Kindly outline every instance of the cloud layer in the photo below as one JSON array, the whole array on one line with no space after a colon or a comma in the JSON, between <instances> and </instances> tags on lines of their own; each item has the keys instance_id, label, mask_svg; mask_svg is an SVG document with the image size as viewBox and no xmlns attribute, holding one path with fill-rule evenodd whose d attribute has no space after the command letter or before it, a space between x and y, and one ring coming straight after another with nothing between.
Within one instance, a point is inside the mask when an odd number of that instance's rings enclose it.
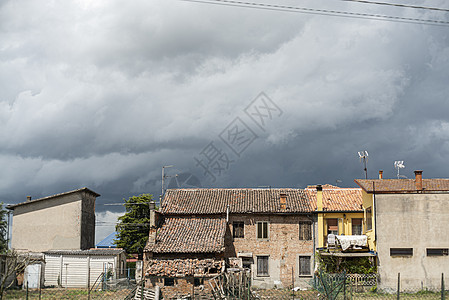
<instances>
[{"instance_id":1,"label":"cloud layer","mask_svg":"<svg viewBox=\"0 0 449 300\"><path fill-rule=\"evenodd\" d=\"M345 186L353 186L352 179L364 176L356 152L367 149L370 153L368 168L372 178L379 169L384 169L386 176L394 177L393 161L405 160L404 174L410 177L414 169L424 169L424 177L447 177L446 159L448 151L449 40L447 26L436 26L209 5L179 1L135 1L128 3L113 1L74 1L54 2L4 1L0 7L0 176L1 199L7 203L18 203L31 193L34 198L86 186L102 194L97 209L103 211L107 209L102 203L120 202L124 198L141 193L160 194L160 172L163 165L176 165L167 174L193 172L204 186L304 186L308 184L341 182ZM314 1L315 8L448 21L447 13L423 10L382 7L343 2ZM218 136L235 117L240 117L259 137L239 156L234 156ZM234 161L213 183L196 164L194 159L213 140ZM243 111L263 90L284 113L279 117L274 117L262 131ZM444 7L445 1L415 1L415 4ZM308 2L283 1L287 4L311 6Z\"/></svg>"}]
</instances>

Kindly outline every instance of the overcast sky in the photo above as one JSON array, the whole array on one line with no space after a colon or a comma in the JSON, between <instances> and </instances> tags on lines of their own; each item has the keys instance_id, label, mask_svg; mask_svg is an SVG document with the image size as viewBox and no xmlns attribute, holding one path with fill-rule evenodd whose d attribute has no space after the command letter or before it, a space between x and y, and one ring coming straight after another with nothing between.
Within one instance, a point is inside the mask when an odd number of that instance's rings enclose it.
<instances>
[{"instance_id":1,"label":"overcast sky","mask_svg":"<svg viewBox=\"0 0 449 300\"><path fill-rule=\"evenodd\" d=\"M339 16L238 7L171 0L119 1L4 1L0 5L0 199L8 204L23 202L28 194L36 198L87 187L102 195L97 200L97 241L113 231L113 224L123 208L104 204L120 203L129 196L150 193L158 198L161 192L161 167L167 164L166 175L180 175L165 179L172 186L233 187L305 187L319 182L354 188L354 178L364 178L363 168L356 151L368 150L368 176L373 179L382 168L386 178L395 178L394 160L403 160L406 167L400 173L412 179L414 170L422 169L424 178L448 177L449 131L449 24L432 25ZM281 1L268 0L255 2L325 10L425 20L449 22L449 13L445 11L387 6L336 0L311 0ZM446 0L387 0L391 2L449 9Z\"/></svg>"}]
</instances>

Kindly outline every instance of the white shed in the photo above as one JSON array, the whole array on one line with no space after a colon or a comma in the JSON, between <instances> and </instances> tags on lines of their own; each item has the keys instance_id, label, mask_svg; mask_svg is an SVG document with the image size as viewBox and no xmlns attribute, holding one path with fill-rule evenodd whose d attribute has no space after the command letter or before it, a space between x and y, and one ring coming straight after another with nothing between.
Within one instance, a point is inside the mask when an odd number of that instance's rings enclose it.
<instances>
[{"instance_id":1,"label":"white shed","mask_svg":"<svg viewBox=\"0 0 449 300\"><path fill-rule=\"evenodd\" d=\"M126 258L125 251L121 249L93 249L89 250L52 250L44 252L45 258L45 269L44 286L79 287L87 288L89 279L89 288L96 282L99 282L105 276L110 279L116 279L126 277Z\"/></svg>"}]
</instances>

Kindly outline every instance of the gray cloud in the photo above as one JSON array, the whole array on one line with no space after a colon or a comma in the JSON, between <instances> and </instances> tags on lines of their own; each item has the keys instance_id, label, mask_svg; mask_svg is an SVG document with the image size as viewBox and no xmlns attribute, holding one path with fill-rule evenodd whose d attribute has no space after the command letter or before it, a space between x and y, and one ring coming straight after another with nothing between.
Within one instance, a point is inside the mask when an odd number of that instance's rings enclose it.
<instances>
[{"instance_id":1,"label":"gray cloud","mask_svg":"<svg viewBox=\"0 0 449 300\"><path fill-rule=\"evenodd\" d=\"M0 104L0 185L2 201L15 204L30 194L35 198L86 186L100 193L97 208L104 218L111 218L104 211L121 212L121 207L103 206L140 193L160 194L160 172L163 165L176 165L167 174L194 173L204 186L234 187L270 185L303 187L309 184L342 182L342 186L353 186L353 178L364 176L356 152L367 149L370 153L368 167L371 178L382 168L388 177L395 177L394 160L406 160L405 174L412 178L414 169L424 169L424 177L447 177L445 159L448 153L448 98L449 43L447 27L260 10L190 3L181 1L162 1L121 3L117 1L79 1L55 3L4 1L0 7ZM315 1L315 8L394 15L413 18L448 20L446 15L436 12L363 5L341 2ZM214 183L210 181L193 159L212 140L235 161ZM233 155L219 139L219 134L238 116L259 136L240 157ZM283 110L282 116L273 118L263 132L242 111L262 90ZM415 1L419 4L444 7L445 2ZM288 4L300 5L296 2L284 1Z\"/></svg>"}]
</instances>

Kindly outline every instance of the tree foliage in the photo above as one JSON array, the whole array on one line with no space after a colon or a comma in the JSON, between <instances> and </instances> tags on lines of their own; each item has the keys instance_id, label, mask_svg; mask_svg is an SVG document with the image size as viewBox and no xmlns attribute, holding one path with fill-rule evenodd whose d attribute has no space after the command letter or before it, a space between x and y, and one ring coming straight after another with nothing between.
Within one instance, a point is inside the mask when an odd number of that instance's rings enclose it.
<instances>
[{"instance_id":1,"label":"tree foliage","mask_svg":"<svg viewBox=\"0 0 449 300\"><path fill-rule=\"evenodd\" d=\"M346 257L328 256L324 256L317 253L317 257L319 264L319 269L320 269L327 273L339 273L344 271L349 274L371 274L377 272L377 268L375 263L368 257Z\"/></svg>"},{"instance_id":2,"label":"tree foliage","mask_svg":"<svg viewBox=\"0 0 449 300\"><path fill-rule=\"evenodd\" d=\"M150 218L150 212L149 205L152 200L152 194L142 194L138 196L133 196L126 200L124 205L126 210L124 215L118 218L119 223L117 224L116 229L118 233L115 242L118 248L122 248L129 254L142 253L148 239Z\"/></svg>"}]
</instances>

